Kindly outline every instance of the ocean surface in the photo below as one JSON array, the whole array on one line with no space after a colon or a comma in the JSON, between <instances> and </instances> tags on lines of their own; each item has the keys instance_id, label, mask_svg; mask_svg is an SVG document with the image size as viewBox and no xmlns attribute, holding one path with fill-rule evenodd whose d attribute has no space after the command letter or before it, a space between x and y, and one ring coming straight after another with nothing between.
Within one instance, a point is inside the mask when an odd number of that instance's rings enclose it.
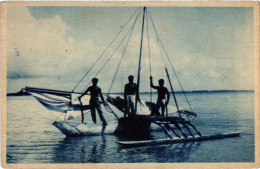
<instances>
[{"instance_id":1,"label":"ocean surface","mask_svg":"<svg viewBox=\"0 0 260 169\"><path fill-rule=\"evenodd\" d=\"M31 96L13 96L7 98L7 156L6 154L7 163L91 163L178 163L231 162L255 162L254 119L254 92L236 91L233 92L198 92L186 94L193 109L198 115L192 122L203 135L230 132L244 130L239 137L229 138L218 140L161 145L133 148L123 148L115 142L121 140L127 140L126 138L122 138L112 135L114 134L99 136L87 136L71 138L67 137L51 124L57 117L43 106ZM183 95L177 93L177 99L180 107L189 110L188 106ZM154 131L151 136L155 139L164 137L163 131ZM110 114L104 111L105 117L108 120L115 121L114 117ZM149 95L143 94L140 98L149 100ZM156 100L156 94L153 94L153 100ZM170 104L174 105L172 96ZM117 125L112 122L108 125Z\"/></svg>"}]
</instances>

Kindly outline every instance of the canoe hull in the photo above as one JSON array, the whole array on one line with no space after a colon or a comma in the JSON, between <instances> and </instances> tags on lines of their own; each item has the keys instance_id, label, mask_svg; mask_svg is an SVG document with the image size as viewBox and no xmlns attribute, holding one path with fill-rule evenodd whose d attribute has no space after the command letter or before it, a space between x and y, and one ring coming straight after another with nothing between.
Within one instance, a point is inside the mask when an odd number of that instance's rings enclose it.
<instances>
[{"instance_id":1,"label":"canoe hull","mask_svg":"<svg viewBox=\"0 0 260 169\"><path fill-rule=\"evenodd\" d=\"M120 136L132 136L143 135L147 133L149 133L150 125L151 127L151 122L146 118L142 116L134 116L130 117L123 117L118 120L118 125L114 133L115 135Z\"/></svg>"},{"instance_id":2,"label":"canoe hull","mask_svg":"<svg viewBox=\"0 0 260 169\"><path fill-rule=\"evenodd\" d=\"M125 147L132 147L149 146L163 144L183 143L188 142L193 142L211 140L222 139L226 138L235 137L239 136L242 131L238 131L240 132L234 132L218 134L205 136L199 136L184 138L163 139L153 140L135 141L117 141L117 143Z\"/></svg>"},{"instance_id":3,"label":"canoe hull","mask_svg":"<svg viewBox=\"0 0 260 169\"><path fill-rule=\"evenodd\" d=\"M59 130L65 135L68 137L72 137L87 136L99 135L106 134L113 134L116 128L116 124L114 123L109 123L109 125L105 127L102 126L102 123L98 124L84 123L74 123L63 121L57 121L52 124L52 125L56 127Z\"/></svg>"}]
</instances>

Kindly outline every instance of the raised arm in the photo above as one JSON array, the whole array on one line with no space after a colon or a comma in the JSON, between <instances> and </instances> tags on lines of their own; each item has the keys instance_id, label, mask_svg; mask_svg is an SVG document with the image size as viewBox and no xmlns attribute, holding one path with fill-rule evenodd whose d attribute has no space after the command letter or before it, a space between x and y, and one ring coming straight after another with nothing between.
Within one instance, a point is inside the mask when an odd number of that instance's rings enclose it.
<instances>
[{"instance_id":1,"label":"raised arm","mask_svg":"<svg viewBox=\"0 0 260 169\"><path fill-rule=\"evenodd\" d=\"M153 78L154 77L150 76L150 85L153 89L157 89L157 86L154 86L153 83Z\"/></svg>"}]
</instances>

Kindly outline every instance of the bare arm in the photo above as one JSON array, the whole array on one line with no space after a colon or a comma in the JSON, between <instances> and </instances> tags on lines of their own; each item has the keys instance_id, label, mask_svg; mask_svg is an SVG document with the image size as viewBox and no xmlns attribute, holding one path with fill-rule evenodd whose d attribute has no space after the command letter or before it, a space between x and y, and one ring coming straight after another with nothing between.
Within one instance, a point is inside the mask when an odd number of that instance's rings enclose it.
<instances>
[{"instance_id":1,"label":"bare arm","mask_svg":"<svg viewBox=\"0 0 260 169\"><path fill-rule=\"evenodd\" d=\"M102 102L105 103L105 102L101 89L100 90L100 94L99 92Z\"/></svg>"},{"instance_id":2,"label":"bare arm","mask_svg":"<svg viewBox=\"0 0 260 169\"><path fill-rule=\"evenodd\" d=\"M154 77L150 76L150 85L153 89L157 89L157 86L154 86L153 83L153 78Z\"/></svg>"},{"instance_id":3,"label":"bare arm","mask_svg":"<svg viewBox=\"0 0 260 169\"><path fill-rule=\"evenodd\" d=\"M81 99L81 97L82 97L89 92L89 87L85 92L81 94L78 98Z\"/></svg>"},{"instance_id":4,"label":"bare arm","mask_svg":"<svg viewBox=\"0 0 260 169\"><path fill-rule=\"evenodd\" d=\"M105 107L106 105L107 107L107 103L104 99L101 89L100 89L99 93L102 101Z\"/></svg>"}]
</instances>

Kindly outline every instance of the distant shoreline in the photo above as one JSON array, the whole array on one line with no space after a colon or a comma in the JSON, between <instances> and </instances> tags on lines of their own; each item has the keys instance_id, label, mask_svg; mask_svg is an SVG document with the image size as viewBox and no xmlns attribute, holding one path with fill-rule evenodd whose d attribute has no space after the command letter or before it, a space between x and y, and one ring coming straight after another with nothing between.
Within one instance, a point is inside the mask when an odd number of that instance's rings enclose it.
<instances>
[{"instance_id":1,"label":"distant shoreline","mask_svg":"<svg viewBox=\"0 0 260 169\"><path fill-rule=\"evenodd\" d=\"M231 92L254 92L254 90L196 90L194 91L184 91L184 93L218 93ZM138 92L141 94L150 94L150 92ZM182 91L174 91L174 93L183 93ZM109 93L112 94L124 94L122 93ZM151 92L154 93L158 93L156 92ZM169 92L171 92L170 90ZM106 94L105 92L104 94Z\"/></svg>"},{"instance_id":2,"label":"distant shoreline","mask_svg":"<svg viewBox=\"0 0 260 169\"><path fill-rule=\"evenodd\" d=\"M196 90L194 91L183 91L186 93L217 93L232 92L254 92L254 90ZM14 93L8 93L7 96L27 96L31 95L27 92L22 90L21 91ZM140 92L140 94L148 94L151 92ZM120 95L124 94L119 92L117 93L110 93L111 94L122 94ZM175 93L182 93L182 91L175 91ZM156 93L158 92L154 92L152 93ZM104 94L108 94L108 93L104 93Z\"/></svg>"}]
</instances>

